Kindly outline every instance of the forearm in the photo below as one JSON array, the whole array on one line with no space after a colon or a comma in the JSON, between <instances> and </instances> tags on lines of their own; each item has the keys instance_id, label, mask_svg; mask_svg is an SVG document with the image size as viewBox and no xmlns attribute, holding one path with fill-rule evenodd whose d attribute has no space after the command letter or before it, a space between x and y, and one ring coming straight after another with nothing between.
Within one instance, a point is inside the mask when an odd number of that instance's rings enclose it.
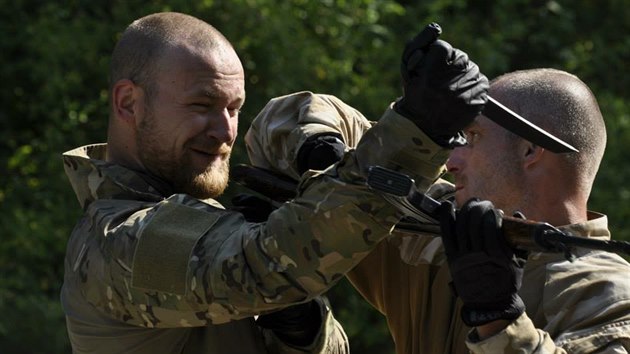
<instances>
[{"instance_id":1,"label":"forearm","mask_svg":"<svg viewBox=\"0 0 630 354\"><path fill-rule=\"evenodd\" d=\"M451 150L438 145L433 141L411 121L394 111L390 105L376 125L364 134L356 149L356 157L361 173L365 176L369 167L377 165L405 174L414 179L416 185L420 191L426 191L445 171L445 164Z\"/></svg>"},{"instance_id":2,"label":"forearm","mask_svg":"<svg viewBox=\"0 0 630 354\"><path fill-rule=\"evenodd\" d=\"M307 178L300 184L298 196L291 203L287 203L271 214L257 241L246 243L245 253L249 266L256 266L256 273L266 273L258 280L261 285L283 282L295 285L295 290L302 293L290 295L304 297L320 294L328 289L359 262L384 238L388 236L401 215L396 209L362 183L358 184L343 182L334 176L335 170L330 170L325 174L321 174ZM349 157L339 164L348 169L353 160ZM282 302L282 298L266 300Z\"/></svg>"}]
</instances>

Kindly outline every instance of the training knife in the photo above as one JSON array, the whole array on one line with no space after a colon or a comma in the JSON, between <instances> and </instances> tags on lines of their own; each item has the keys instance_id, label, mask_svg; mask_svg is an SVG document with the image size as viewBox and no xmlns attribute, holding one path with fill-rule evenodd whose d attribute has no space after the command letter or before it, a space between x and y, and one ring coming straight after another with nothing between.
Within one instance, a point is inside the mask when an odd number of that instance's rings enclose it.
<instances>
[{"instance_id":1,"label":"training knife","mask_svg":"<svg viewBox=\"0 0 630 354\"><path fill-rule=\"evenodd\" d=\"M555 153L559 153L578 152L578 150L571 145L549 133L544 130L503 105L492 97L488 96L488 100L482 112L483 115L509 131L537 145Z\"/></svg>"}]
</instances>

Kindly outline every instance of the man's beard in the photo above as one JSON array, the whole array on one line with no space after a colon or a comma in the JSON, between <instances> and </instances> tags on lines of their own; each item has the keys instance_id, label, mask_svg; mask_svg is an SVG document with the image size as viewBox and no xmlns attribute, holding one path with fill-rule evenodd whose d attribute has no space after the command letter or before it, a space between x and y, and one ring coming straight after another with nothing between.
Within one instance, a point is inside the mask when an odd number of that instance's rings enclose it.
<instances>
[{"instance_id":1,"label":"man's beard","mask_svg":"<svg viewBox=\"0 0 630 354\"><path fill-rule=\"evenodd\" d=\"M192 196L200 199L215 198L223 193L227 186L229 181L229 158L230 154L229 153L223 157L218 166L208 167L204 172L197 174L190 172L185 175L181 173L179 175L182 180L176 186L176 188L180 187L183 192Z\"/></svg>"},{"instance_id":2,"label":"man's beard","mask_svg":"<svg viewBox=\"0 0 630 354\"><path fill-rule=\"evenodd\" d=\"M190 154L185 154L178 157L174 149L162 148L161 139L162 134L156 128L154 115L149 111L139 127L136 143L140 160L148 172L169 183L173 189L172 193L185 193L199 199L215 198L224 192L229 182L229 160L232 148L222 143L221 149L217 148L220 159L219 163L209 166L203 171L195 170Z\"/></svg>"}]
</instances>

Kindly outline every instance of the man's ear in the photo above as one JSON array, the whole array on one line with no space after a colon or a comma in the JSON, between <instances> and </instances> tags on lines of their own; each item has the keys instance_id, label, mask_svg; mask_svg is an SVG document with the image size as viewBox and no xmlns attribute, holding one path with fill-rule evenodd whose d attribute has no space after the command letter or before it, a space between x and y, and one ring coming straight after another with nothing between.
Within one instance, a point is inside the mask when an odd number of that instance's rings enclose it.
<instances>
[{"instance_id":1,"label":"man's ear","mask_svg":"<svg viewBox=\"0 0 630 354\"><path fill-rule=\"evenodd\" d=\"M523 164L525 168L531 167L538 163L542 158L544 154L545 149L537 145L523 139L523 143L521 146L521 155L523 159Z\"/></svg>"},{"instance_id":2,"label":"man's ear","mask_svg":"<svg viewBox=\"0 0 630 354\"><path fill-rule=\"evenodd\" d=\"M112 89L112 107L115 118L129 124L135 125L138 123L138 119L142 116L142 110L144 109L143 98L144 100L142 89L131 81L132 80L125 79L117 81Z\"/></svg>"}]
</instances>

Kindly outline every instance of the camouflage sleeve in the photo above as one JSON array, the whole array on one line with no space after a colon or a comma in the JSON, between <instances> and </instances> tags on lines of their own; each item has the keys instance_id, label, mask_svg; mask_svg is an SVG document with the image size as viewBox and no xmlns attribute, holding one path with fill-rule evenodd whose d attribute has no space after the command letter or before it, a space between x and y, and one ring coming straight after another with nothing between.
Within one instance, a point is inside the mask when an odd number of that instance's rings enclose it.
<instances>
[{"instance_id":1,"label":"camouflage sleeve","mask_svg":"<svg viewBox=\"0 0 630 354\"><path fill-rule=\"evenodd\" d=\"M346 145L351 148L355 147L365 131L369 129L373 122L368 121L359 111L346 104L334 96L314 93L304 91L272 99L255 118L245 136L246 145L251 164L255 166L273 170L298 180L300 176L296 168L296 161L297 153L304 142L310 136L323 133L332 133L339 134Z\"/></svg>"}]
</instances>

